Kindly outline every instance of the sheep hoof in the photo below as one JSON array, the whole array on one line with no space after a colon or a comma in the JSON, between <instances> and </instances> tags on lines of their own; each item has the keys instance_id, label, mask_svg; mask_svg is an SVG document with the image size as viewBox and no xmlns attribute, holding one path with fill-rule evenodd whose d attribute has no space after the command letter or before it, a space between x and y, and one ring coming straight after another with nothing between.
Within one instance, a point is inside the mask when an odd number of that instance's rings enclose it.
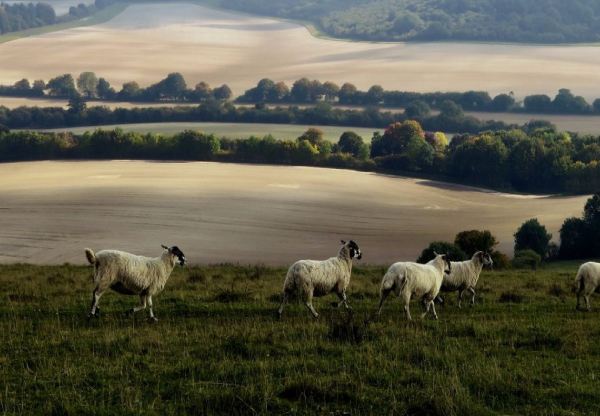
<instances>
[{"instance_id":1,"label":"sheep hoof","mask_svg":"<svg viewBox=\"0 0 600 416\"><path fill-rule=\"evenodd\" d=\"M157 323L158 321L159 320L155 317L150 317L149 320L151 323Z\"/></svg>"}]
</instances>

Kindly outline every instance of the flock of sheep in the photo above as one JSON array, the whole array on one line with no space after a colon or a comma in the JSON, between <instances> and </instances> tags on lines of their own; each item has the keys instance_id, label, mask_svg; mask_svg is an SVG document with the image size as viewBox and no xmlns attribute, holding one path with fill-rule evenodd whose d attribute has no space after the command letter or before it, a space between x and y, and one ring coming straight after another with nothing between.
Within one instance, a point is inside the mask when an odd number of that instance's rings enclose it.
<instances>
[{"instance_id":1,"label":"flock of sheep","mask_svg":"<svg viewBox=\"0 0 600 416\"><path fill-rule=\"evenodd\" d=\"M478 250L469 261L450 262L445 254L435 254L435 258L425 264L410 262L399 262L392 264L382 279L378 315L388 295L393 292L402 299L407 319L411 319L409 304L413 296L421 300L425 308L422 318L431 310L433 317L438 319L434 303L440 292L458 292L458 304L460 308L464 292L471 292L471 304L475 303L475 287L484 266L492 266L493 262L489 254ZM184 265L186 261L184 253L176 246L169 247L162 245L164 251L160 257L151 258L115 250L104 250L94 253L91 249L85 248L86 259L94 266L93 280L95 285L89 317L97 317L99 313L98 303L102 295L109 289L123 294L140 296L140 306L133 308L134 312L149 308L150 319L156 321L153 310L152 296L161 292L176 264ZM299 260L289 268L284 282L281 305L278 310L279 317L291 296L300 296L315 319L319 316L312 303L313 298L335 293L340 301L338 305L349 309L346 291L350 283L353 260L362 258L362 253L355 241L343 241L337 256L324 260ZM590 309L589 298L600 285L600 263L587 262L580 267L576 277L577 293L577 308L580 309L580 297L585 298L586 310Z\"/></svg>"}]
</instances>

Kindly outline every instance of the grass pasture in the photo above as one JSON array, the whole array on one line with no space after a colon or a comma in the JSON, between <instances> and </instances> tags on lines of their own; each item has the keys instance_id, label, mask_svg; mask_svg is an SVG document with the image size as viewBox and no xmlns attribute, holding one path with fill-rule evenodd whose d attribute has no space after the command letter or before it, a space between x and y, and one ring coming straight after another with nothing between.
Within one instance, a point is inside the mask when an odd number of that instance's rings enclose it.
<instances>
[{"instance_id":1,"label":"grass pasture","mask_svg":"<svg viewBox=\"0 0 600 416\"><path fill-rule=\"evenodd\" d=\"M77 266L0 265L0 411L4 414L360 414L469 415L508 414L565 415L600 413L596 380L600 374L599 313L597 308L590 313L576 313L570 288L577 265L565 262L537 271L485 271L479 285L478 305L457 310L453 296L446 296L446 306L438 307L439 321L417 319L418 304L411 305L415 322L405 322L398 299L389 298L381 318L369 320L376 304L383 267L366 266L355 269L348 297L355 310L351 314L331 307L334 297L316 299L315 306L322 316L314 321L302 305L291 304L279 322L274 315L285 269L260 266L205 266L176 269L164 292L155 299L156 324L149 323L141 311L135 318L124 312L135 304L136 298L109 293L101 301L102 317L88 322L86 316L91 293L90 268Z\"/></svg>"}]
</instances>

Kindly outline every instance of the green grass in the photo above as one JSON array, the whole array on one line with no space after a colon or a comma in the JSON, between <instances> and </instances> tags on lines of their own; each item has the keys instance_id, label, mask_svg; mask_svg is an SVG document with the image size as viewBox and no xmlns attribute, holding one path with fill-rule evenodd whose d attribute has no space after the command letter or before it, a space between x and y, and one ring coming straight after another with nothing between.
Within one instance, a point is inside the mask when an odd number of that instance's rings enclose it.
<instances>
[{"instance_id":1,"label":"green grass","mask_svg":"<svg viewBox=\"0 0 600 416\"><path fill-rule=\"evenodd\" d=\"M336 143L344 131L353 131L362 136L366 142L370 142L374 132L382 130L375 128L364 128L352 127L281 124L244 123L182 122L174 122L172 123L151 123L93 126L88 126L69 128L62 128L46 130L59 132L68 131L76 134L80 134L100 128L107 129L121 128L125 131L130 131L142 133L156 133L166 135L173 135L187 129L198 130L208 134L214 134L219 137L236 138L247 138L251 136L262 137L269 134L280 140L294 140L305 132L309 127L316 127L323 131L325 139Z\"/></svg>"},{"instance_id":2,"label":"green grass","mask_svg":"<svg viewBox=\"0 0 600 416\"><path fill-rule=\"evenodd\" d=\"M25 37L35 36L47 33L79 27L90 26L100 24L110 20L119 14L130 5L127 3L115 3L107 7L88 17L64 23L39 27L15 32L11 32L0 36L0 44Z\"/></svg>"},{"instance_id":3,"label":"green grass","mask_svg":"<svg viewBox=\"0 0 600 416\"><path fill-rule=\"evenodd\" d=\"M133 317L126 313L138 298L109 293L102 298L100 319L86 320L92 290L89 267L10 265L0 266L0 411L4 414L316 414L413 414L426 415L545 414L550 415L599 414L597 385L600 374L599 308L590 313L576 312L570 287L577 265L563 264L541 271L485 272L480 282L478 305L457 310L453 296L447 296L447 305L438 308L440 320L404 321L399 300L390 298L380 319L369 320L376 306L382 267L369 266L356 268L348 297L355 310L352 315L332 307L333 296L314 301L322 316L315 321L301 304L291 304L280 322L274 316L285 269L259 266L245 267L229 265L177 268L163 293L155 298L156 325L147 321L143 311ZM414 317L420 306L412 303Z\"/></svg>"}]
</instances>

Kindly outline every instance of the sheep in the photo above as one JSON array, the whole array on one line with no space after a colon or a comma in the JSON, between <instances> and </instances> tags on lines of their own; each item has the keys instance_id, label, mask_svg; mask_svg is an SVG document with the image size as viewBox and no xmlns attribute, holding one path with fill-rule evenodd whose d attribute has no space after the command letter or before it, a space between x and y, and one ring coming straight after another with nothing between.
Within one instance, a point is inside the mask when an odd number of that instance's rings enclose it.
<instances>
[{"instance_id":1,"label":"sheep","mask_svg":"<svg viewBox=\"0 0 600 416\"><path fill-rule=\"evenodd\" d=\"M350 309L347 299L346 290L350 282L352 267L354 258L361 259L362 255L360 248L352 239L347 243L342 239L342 245L337 256L322 261L312 260L299 260L289 268L283 286L282 300L277 314L280 319L285 305L291 295L296 294L301 296L306 306L315 318L320 317L312 304L313 297L320 297L335 292L340 300L338 307L343 304L346 309Z\"/></svg>"},{"instance_id":2,"label":"sheep","mask_svg":"<svg viewBox=\"0 0 600 416\"><path fill-rule=\"evenodd\" d=\"M582 310L580 300L583 295L586 305L586 311L591 311L590 301L590 297L600 286L600 263L594 262L586 262L579 267L575 280L577 295L577 301L576 310Z\"/></svg>"},{"instance_id":3,"label":"sheep","mask_svg":"<svg viewBox=\"0 0 600 416\"><path fill-rule=\"evenodd\" d=\"M103 250L95 253L89 248L85 249L86 258L94 267L93 281L96 285L93 291L92 305L88 318L99 316L98 303L104 292L109 288L119 293L129 295L140 295L141 306L132 308L132 313L142 310L149 306L150 320L158 321L153 312L152 296L161 292L177 262L182 266L187 262L184 253L176 246L169 247L162 245L164 251L160 257L150 258L116 250Z\"/></svg>"},{"instance_id":4,"label":"sheep","mask_svg":"<svg viewBox=\"0 0 600 416\"><path fill-rule=\"evenodd\" d=\"M458 291L458 307L461 308L462 297L465 291L469 291L472 295L471 304L475 305L475 288L482 270L484 266L493 267L493 262L491 257L487 252L477 251L470 260L459 262L451 262L452 271L450 275L445 275L442 282L441 291L448 292ZM443 302L443 300L439 295L436 300Z\"/></svg>"},{"instance_id":5,"label":"sheep","mask_svg":"<svg viewBox=\"0 0 600 416\"><path fill-rule=\"evenodd\" d=\"M435 253L435 258L426 264L422 264L410 262L399 262L392 264L382 279L380 291L380 300L377 314L380 316L383 304L388 295L393 291L400 297L401 296L404 302L404 310L408 320L412 320L409 306L412 295L421 298L426 309L420 318L424 318L431 308L435 320L438 318L433 301L439 293L444 274L449 274L451 271L451 265L445 254L439 254Z\"/></svg>"}]
</instances>

